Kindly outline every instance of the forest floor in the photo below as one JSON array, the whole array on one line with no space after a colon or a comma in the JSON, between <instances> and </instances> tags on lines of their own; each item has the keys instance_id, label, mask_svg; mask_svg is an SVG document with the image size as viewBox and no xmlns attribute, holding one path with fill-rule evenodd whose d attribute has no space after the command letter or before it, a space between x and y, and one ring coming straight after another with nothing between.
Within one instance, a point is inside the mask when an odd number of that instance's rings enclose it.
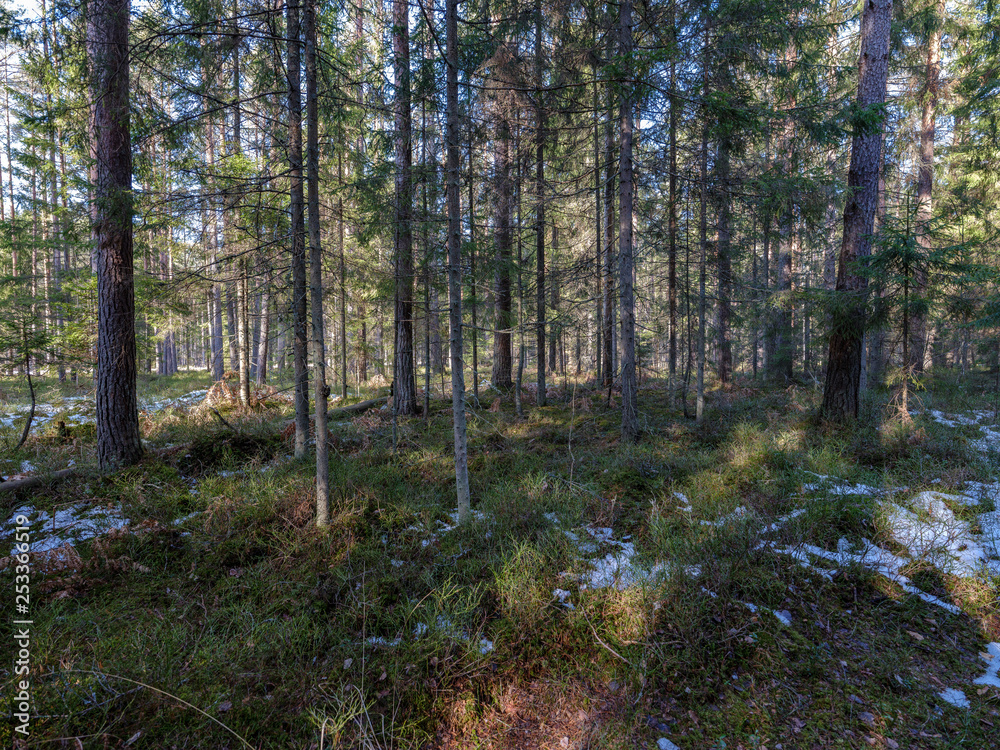
<instances>
[{"instance_id":1,"label":"forest floor","mask_svg":"<svg viewBox=\"0 0 1000 750\"><path fill-rule=\"evenodd\" d=\"M170 748L869 748L997 748L1000 735L1000 431L990 374L933 381L912 405L912 420L893 410L885 393L869 393L859 422L841 429L816 421L819 392L811 387L768 388L746 381L710 392L705 423L687 420L657 380L640 389L643 438L636 446L620 443L618 400L561 379L541 409L526 395L526 420L516 419L511 398L481 393L481 407L469 410L469 462L475 519L456 525L450 403L433 399L429 416L399 420L394 451L392 417L379 409L331 422L332 523L325 531L313 527L314 460L291 459L290 402L281 392L262 393L258 407L242 413L220 396L214 411L203 401L210 384L202 373L142 381L144 460L133 468L102 477L93 470L95 447L87 393L46 381L39 386L39 419L26 445L14 452L27 398L20 382L0 380L0 474L9 479L76 466L80 474L49 486L0 495L0 558L13 549L17 524L30 521L31 735L24 743L11 717L0 728L0 741L33 747ZM2 588L13 602L15 559L0 559ZM9 658L0 667L4 695L15 695L18 678ZM10 643L16 634L14 609L5 605L0 641Z\"/></svg>"}]
</instances>

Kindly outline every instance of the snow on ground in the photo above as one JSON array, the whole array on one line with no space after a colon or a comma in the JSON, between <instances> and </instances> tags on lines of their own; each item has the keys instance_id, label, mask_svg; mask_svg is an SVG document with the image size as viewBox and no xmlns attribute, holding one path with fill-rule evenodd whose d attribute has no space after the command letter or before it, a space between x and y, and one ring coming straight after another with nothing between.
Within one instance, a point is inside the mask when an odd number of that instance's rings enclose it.
<instances>
[{"instance_id":1,"label":"snow on ground","mask_svg":"<svg viewBox=\"0 0 1000 750\"><path fill-rule=\"evenodd\" d=\"M986 652L979 655L987 662L987 669L984 675L974 680L973 683L980 685L989 685L1000 688L1000 643L994 642L988 644Z\"/></svg>"},{"instance_id":2,"label":"snow on ground","mask_svg":"<svg viewBox=\"0 0 1000 750\"><path fill-rule=\"evenodd\" d=\"M92 424L95 420L96 409L93 394L61 397L51 402L42 402L36 403L32 424L32 430L40 429L57 420L61 420L71 427L75 425ZM138 407L140 411L154 412L173 407L188 408L201 402L207 394L206 389L192 391L177 397L145 400L139 398ZM7 404L0 413L0 428L21 430L30 411L30 404Z\"/></svg>"},{"instance_id":3,"label":"snow on ground","mask_svg":"<svg viewBox=\"0 0 1000 750\"><path fill-rule=\"evenodd\" d=\"M963 691L953 688L947 688L944 690L939 692L938 694L942 699L951 704L960 708L970 708L970 703Z\"/></svg>"},{"instance_id":4,"label":"snow on ground","mask_svg":"<svg viewBox=\"0 0 1000 750\"><path fill-rule=\"evenodd\" d=\"M30 551L36 553L49 551L67 544L74 545L79 542L125 526L129 523L129 519L123 517L118 510L77 504L51 514L45 511L37 511L30 506L23 506L15 510L3 528L12 530L17 526L19 517L23 517L35 531L31 534Z\"/></svg>"}]
</instances>

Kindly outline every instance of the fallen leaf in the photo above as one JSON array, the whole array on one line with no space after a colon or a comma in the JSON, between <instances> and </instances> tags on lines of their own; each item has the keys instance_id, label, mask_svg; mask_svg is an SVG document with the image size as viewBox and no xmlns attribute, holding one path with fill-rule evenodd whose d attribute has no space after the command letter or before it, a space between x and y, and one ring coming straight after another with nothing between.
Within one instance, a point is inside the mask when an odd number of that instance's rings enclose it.
<instances>
[{"instance_id":1,"label":"fallen leaf","mask_svg":"<svg viewBox=\"0 0 1000 750\"><path fill-rule=\"evenodd\" d=\"M219 712L222 713L227 712L232 709L232 704L229 700L222 702L219 706Z\"/></svg>"},{"instance_id":2,"label":"fallen leaf","mask_svg":"<svg viewBox=\"0 0 1000 750\"><path fill-rule=\"evenodd\" d=\"M349 669L353 662L353 658L348 658L344 660L344 663L343 668L346 669L344 670Z\"/></svg>"},{"instance_id":3,"label":"fallen leaf","mask_svg":"<svg viewBox=\"0 0 1000 750\"><path fill-rule=\"evenodd\" d=\"M907 631L908 634L918 641L922 641L924 640L924 636L916 632L912 631Z\"/></svg>"},{"instance_id":4,"label":"fallen leaf","mask_svg":"<svg viewBox=\"0 0 1000 750\"><path fill-rule=\"evenodd\" d=\"M130 746L140 738L142 734L142 730L140 730L135 733L125 742L125 746Z\"/></svg>"}]
</instances>

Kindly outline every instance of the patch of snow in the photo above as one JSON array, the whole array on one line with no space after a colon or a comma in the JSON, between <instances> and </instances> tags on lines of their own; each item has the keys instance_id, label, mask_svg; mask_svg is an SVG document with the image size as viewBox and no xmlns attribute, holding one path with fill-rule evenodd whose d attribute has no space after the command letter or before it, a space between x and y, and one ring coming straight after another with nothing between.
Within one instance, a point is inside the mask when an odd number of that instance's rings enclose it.
<instances>
[{"instance_id":1,"label":"patch of snow","mask_svg":"<svg viewBox=\"0 0 1000 750\"><path fill-rule=\"evenodd\" d=\"M21 464L21 473L26 474L31 473L36 471L36 467L29 461L25 460Z\"/></svg>"},{"instance_id":2,"label":"patch of snow","mask_svg":"<svg viewBox=\"0 0 1000 750\"><path fill-rule=\"evenodd\" d=\"M806 513L806 509L802 508L799 508L786 515L779 517L776 521L762 529L761 533L772 533L779 530L789 521Z\"/></svg>"},{"instance_id":3,"label":"patch of snow","mask_svg":"<svg viewBox=\"0 0 1000 750\"><path fill-rule=\"evenodd\" d=\"M971 445L977 450L983 453L987 453L991 451L1000 451L1000 430L995 429L991 426L981 426L982 438L972 441Z\"/></svg>"},{"instance_id":4,"label":"patch of snow","mask_svg":"<svg viewBox=\"0 0 1000 750\"><path fill-rule=\"evenodd\" d=\"M988 665L985 674L972 682L979 685L987 685L1000 688L1000 642L993 642L987 645L987 651L981 655Z\"/></svg>"},{"instance_id":5,"label":"patch of snow","mask_svg":"<svg viewBox=\"0 0 1000 750\"><path fill-rule=\"evenodd\" d=\"M684 494L675 491L673 494L676 499L681 502L681 505L677 506L680 511L691 513L689 512L693 512L693 508L688 498Z\"/></svg>"},{"instance_id":6,"label":"patch of snow","mask_svg":"<svg viewBox=\"0 0 1000 750\"><path fill-rule=\"evenodd\" d=\"M955 706L962 708L968 708L970 704L968 699L962 691L954 688L947 688L944 690L939 692L938 695L940 697L945 701Z\"/></svg>"},{"instance_id":7,"label":"patch of snow","mask_svg":"<svg viewBox=\"0 0 1000 750\"><path fill-rule=\"evenodd\" d=\"M478 647L479 652L484 655L494 650L494 642L482 637L479 642Z\"/></svg>"},{"instance_id":8,"label":"patch of snow","mask_svg":"<svg viewBox=\"0 0 1000 750\"><path fill-rule=\"evenodd\" d=\"M201 514L204 511L196 511L186 515L173 520L171 525L180 525L189 520Z\"/></svg>"},{"instance_id":9,"label":"patch of snow","mask_svg":"<svg viewBox=\"0 0 1000 750\"><path fill-rule=\"evenodd\" d=\"M30 544L30 552L46 552L57 548L67 543L72 545L116 529L124 528L130 520L123 517L118 510L77 504L51 514L45 511L37 511L30 506L23 506L15 510L6 524L5 528L13 528L19 515L28 519L29 525L41 525L33 535Z\"/></svg>"},{"instance_id":10,"label":"patch of snow","mask_svg":"<svg viewBox=\"0 0 1000 750\"><path fill-rule=\"evenodd\" d=\"M665 737L662 737L657 740L657 746L658 750L680 750L678 746Z\"/></svg>"},{"instance_id":11,"label":"patch of snow","mask_svg":"<svg viewBox=\"0 0 1000 750\"><path fill-rule=\"evenodd\" d=\"M991 500L999 511L1000 509L1000 482L986 483L971 481L965 483L963 491L964 496L968 498L968 504L976 505L982 500Z\"/></svg>"},{"instance_id":12,"label":"patch of snow","mask_svg":"<svg viewBox=\"0 0 1000 750\"><path fill-rule=\"evenodd\" d=\"M571 595L570 591L557 588L553 590L553 595L558 602L570 609L575 609L575 607L569 599Z\"/></svg>"},{"instance_id":13,"label":"patch of snow","mask_svg":"<svg viewBox=\"0 0 1000 750\"><path fill-rule=\"evenodd\" d=\"M718 527L722 527L735 521L741 520L749 516L750 512L743 506L739 506L728 514L715 521L700 520L699 523L703 525Z\"/></svg>"},{"instance_id":14,"label":"patch of snow","mask_svg":"<svg viewBox=\"0 0 1000 750\"><path fill-rule=\"evenodd\" d=\"M398 646L401 642L401 638L388 639L381 636L374 636L366 639L366 642L371 645L389 648Z\"/></svg>"}]
</instances>

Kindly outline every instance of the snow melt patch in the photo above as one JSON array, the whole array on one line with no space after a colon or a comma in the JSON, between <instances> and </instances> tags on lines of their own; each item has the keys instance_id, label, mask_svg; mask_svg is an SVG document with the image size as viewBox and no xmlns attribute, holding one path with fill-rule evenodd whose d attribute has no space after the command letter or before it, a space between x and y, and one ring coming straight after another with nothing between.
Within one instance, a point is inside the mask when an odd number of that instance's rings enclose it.
<instances>
[{"instance_id":1,"label":"snow melt patch","mask_svg":"<svg viewBox=\"0 0 1000 750\"><path fill-rule=\"evenodd\" d=\"M992 642L987 647L987 651L980 656L989 664L984 675L974 680L973 683L980 685L987 685L1000 688L1000 643Z\"/></svg>"},{"instance_id":2,"label":"snow melt patch","mask_svg":"<svg viewBox=\"0 0 1000 750\"><path fill-rule=\"evenodd\" d=\"M37 511L30 506L23 506L15 510L4 527L12 529L19 525L17 519L23 516L31 526L41 526L31 537L30 552L44 552L59 548L65 544L74 545L79 542L125 526L129 523L129 519L123 517L118 510L77 504L50 514L46 511Z\"/></svg>"},{"instance_id":3,"label":"snow melt patch","mask_svg":"<svg viewBox=\"0 0 1000 750\"><path fill-rule=\"evenodd\" d=\"M984 565L1000 573L1000 563L989 559L989 555L971 530L971 524L957 518L944 501L962 503L962 496L949 495L934 491L924 491L912 498L908 508L892 503L885 503L883 507L890 534L898 542L907 549L911 557L927 561L944 572L960 576L973 576Z\"/></svg>"},{"instance_id":4,"label":"snow melt patch","mask_svg":"<svg viewBox=\"0 0 1000 750\"><path fill-rule=\"evenodd\" d=\"M970 704L968 699L965 695L963 691L953 688L947 688L944 690L939 692L938 695L940 697L945 701L955 706L962 708L969 708Z\"/></svg>"}]
</instances>

